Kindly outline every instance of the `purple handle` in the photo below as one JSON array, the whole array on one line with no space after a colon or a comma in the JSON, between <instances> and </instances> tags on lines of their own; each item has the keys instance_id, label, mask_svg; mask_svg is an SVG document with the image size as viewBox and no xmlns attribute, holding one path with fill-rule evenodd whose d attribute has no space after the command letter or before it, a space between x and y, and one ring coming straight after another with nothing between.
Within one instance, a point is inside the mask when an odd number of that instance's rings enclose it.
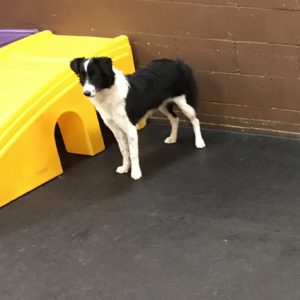
<instances>
[{"instance_id":1,"label":"purple handle","mask_svg":"<svg viewBox=\"0 0 300 300\"><path fill-rule=\"evenodd\" d=\"M0 29L0 47L1 47L8 44L12 42L28 36L34 34L38 32L38 30L36 29Z\"/></svg>"}]
</instances>

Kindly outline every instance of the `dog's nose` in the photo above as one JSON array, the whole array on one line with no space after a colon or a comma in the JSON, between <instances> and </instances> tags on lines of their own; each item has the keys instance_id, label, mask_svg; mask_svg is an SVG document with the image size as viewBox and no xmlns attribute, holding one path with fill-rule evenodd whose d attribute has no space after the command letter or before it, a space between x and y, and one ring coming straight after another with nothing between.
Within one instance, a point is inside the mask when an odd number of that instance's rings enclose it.
<instances>
[{"instance_id":1,"label":"dog's nose","mask_svg":"<svg viewBox=\"0 0 300 300\"><path fill-rule=\"evenodd\" d=\"M88 97L91 96L91 92L87 90L86 89L83 93L84 95Z\"/></svg>"}]
</instances>

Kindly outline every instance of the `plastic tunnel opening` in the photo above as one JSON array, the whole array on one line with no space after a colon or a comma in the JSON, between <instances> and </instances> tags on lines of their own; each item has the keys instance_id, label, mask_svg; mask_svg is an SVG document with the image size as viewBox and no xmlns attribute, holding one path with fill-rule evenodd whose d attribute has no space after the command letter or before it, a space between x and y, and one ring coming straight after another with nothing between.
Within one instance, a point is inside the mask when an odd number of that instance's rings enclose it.
<instances>
[{"instance_id":1,"label":"plastic tunnel opening","mask_svg":"<svg viewBox=\"0 0 300 300\"><path fill-rule=\"evenodd\" d=\"M59 117L56 124L55 123L54 135L58 153L60 158L61 163L64 171L68 169L79 161L83 160L85 156L81 155L77 155L68 151L67 152L66 141L66 137L67 133L66 132L62 132L63 124L68 123L69 123L70 128L74 128L74 132L79 126L79 128L83 126L83 125L82 121L78 115L72 112L66 112ZM75 132L73 138L77 138Z\"/></svg>"}]
</instances>

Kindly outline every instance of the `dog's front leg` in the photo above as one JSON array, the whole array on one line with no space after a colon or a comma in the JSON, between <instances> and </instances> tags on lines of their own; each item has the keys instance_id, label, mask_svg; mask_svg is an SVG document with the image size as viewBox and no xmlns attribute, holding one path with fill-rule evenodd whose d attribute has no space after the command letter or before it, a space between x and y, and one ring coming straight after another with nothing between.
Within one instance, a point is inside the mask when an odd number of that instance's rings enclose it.
<instances>
[{"instance_id":1,"label":"dog's front leg","mask_svg":"<svg viewBox=\"0 0 300 300\"><path fill-rule=\"evenodd\" d=\"M122 166L117 167L116 172L120 174L126 173L128 172L130 167L129 148L127 138L124 132L115 125L114 123L106 121L106 124L113 133L117 141L123 160L123 162Z\"/></svg>"},{"instance_id":2,"label":"dog's front leg","mask_svg":"<svg viewBox=\"0 0 300 300\"><path fill-rule=\"evenodd\" d=\"M132 125L131 125L127 127L126 133L128 141L129 149L131 164L131 177L135 180L139 180L142 176L142 175L139 162L138 140L138 135L136 127Z\"/></svg>"}]
</instances>

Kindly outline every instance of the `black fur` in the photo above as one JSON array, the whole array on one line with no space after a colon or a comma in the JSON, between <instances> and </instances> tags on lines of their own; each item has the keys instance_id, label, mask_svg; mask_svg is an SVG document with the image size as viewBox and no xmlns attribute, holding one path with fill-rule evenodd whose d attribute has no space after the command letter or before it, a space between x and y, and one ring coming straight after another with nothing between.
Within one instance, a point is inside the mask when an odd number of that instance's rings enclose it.
<instances>
[{"instance_id":1,"label":"black fur","mask_svg":"<svg viewBox=\"0 0 300 300\"><path fill-rule=\"evenodd\" d=\"M159 59L151 62L145 67L138 70L133 74L126 76L129 84L129 91L126 100L126 112L130 121L136 125L147 112L160 106L167 100L178 96L185 95L188 104L195 108L197 99L197 86L191 68L181 60ZM83 86L87 78L91 84L95 87L96 91L100 91L104 89L109 88L114 84L115 75L112 68L112 60L107 57L96 57L91 59L87 67L87 73L84 68L85 58L76 58L70 64L71 68L78 76ZM166 108L176 118L173 108L174 103L167 101Z\"/></svg>"},{"instance_id":2,"label":"black fur","mask_svg":"<svg viewBox=\"0 0 300 300\"><path fill-rule=\"evenodd\" d=\"M174 103L170 102L166 105L168 111L172 116L176 118L177 116L174 111L173 106L174 108Z\"/></svg>"},{"instance_id":3,"label":"black fur","mask_svg":"<svg viewBox=\"0 0 300 300\"><path fill-rule=\"evenodd\" d=\"M147 111L157 108L167 99L173 98L177 96L186 95L187 103L195 108L197 99L197 89L194 77L191 68L182 61L181 60L159 59L151 62L146 67L139 70L133 74L126 76L130 86L129 92L126 101L126 110L129 118L132 123L135 124L144 116ZM173 103L168 102L167 107L168 111L174 116L176 116L173 110Z\"/></svg>"},{"instance_id":4,"label":"black fur","mask_svg":"<svg viewBox=\"0 0 300 300\"><path fill-rule=\"evenodd\" d=\"M86 73L84 66L85 58L76 58L70 62L70 67L78 76L81 84L84 85L84 84L88 75L89 83L95 86L96 92L106 88L110 88L114 83L114 73L112 69L112 62L111 58L105 57L96 57L91 59L91 61L88 65Z\"/></svg>"}]
</instances>

